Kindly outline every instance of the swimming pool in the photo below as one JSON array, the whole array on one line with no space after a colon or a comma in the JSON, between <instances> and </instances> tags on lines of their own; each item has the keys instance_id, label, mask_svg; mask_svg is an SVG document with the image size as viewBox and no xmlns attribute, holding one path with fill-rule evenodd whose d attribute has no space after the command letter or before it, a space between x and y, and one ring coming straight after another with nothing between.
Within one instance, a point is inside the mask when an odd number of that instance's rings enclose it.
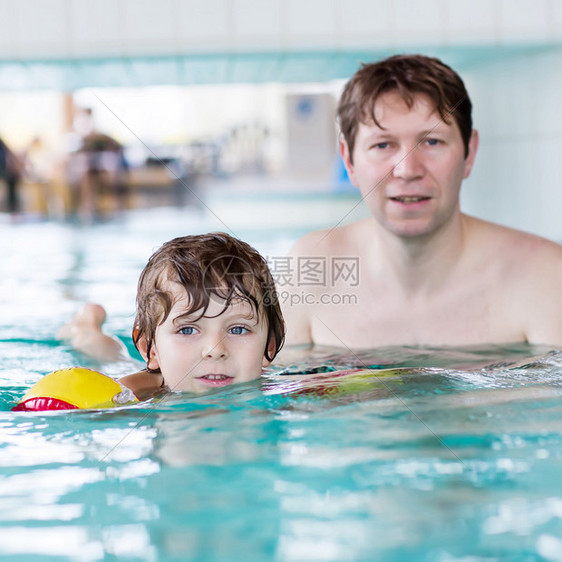
<instances>
[{"instance_id":1,"label":"swimming pool","mask_svg":"<svg viewBox=\"0 0 562 562\"><path fill-rule=\"evenodd\" d=\"M163 209L132 213L117 220L90 226L50 223L0 224L3 248L2 276L0 280L0 348L2 354L0 412L0 556L7 560L182 560L198 561L409 560L423 561L482 560L562 560L562 355L547 348L514 345L458 349L388 348L352 353L326 348L300 352L263 379L202 396L175 394L162 401L106 411L62 413L15 413L8 410L31 384L51 370L77 364L92 366L115 376L129 371L130 365L98 365L76 354L55 339L56 330L84 300L103 302L109 311L107 328L127 342L133 316L136 277L153 249L172 236L221 227L195 211ZM236 232L268 256L283 255L298 232L246 229L242 220ZM351 365L404 368L381 377L333 377L330 370ZM531 355L541 359L514 368L509 365ZM299 370L309 372L305 380L289 374Z\"/></svg>"}]
</instances>

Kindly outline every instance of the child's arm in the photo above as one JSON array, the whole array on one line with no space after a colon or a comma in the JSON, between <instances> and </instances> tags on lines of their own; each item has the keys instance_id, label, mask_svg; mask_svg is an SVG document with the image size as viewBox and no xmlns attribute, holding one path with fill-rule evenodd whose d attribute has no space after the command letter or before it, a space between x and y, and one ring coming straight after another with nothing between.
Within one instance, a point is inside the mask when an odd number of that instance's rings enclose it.
<instances>
[{"instance_id":1,"label":"child's arm","mask_svg":"<svg viewBox=\"0 0 562 562\"><path fill-rule=\"evenodd\" d=\"M138 399L142 401L155 397L167 391L168 389L165 385L162 375L159 373L152 373L145 370L118 378L119 382L131 390Z\"/></svg>"},{"instance_id":2,"label":"child's arm","mask_svg":"<svg viewBox=\"0 0 562 562\"><path fill-rule=\"evenodd\" d=\"M106 334L102 330L102 326L106 318L106 311L101 305L89 303L74 315L70 322L62 326L56 336L67 341L77 350L100 361L114 361L123 360L132 361L123 343L116 338ZM117 380L133 392L139 400L145 400L156 396L167 390L164 384L162 375L158 373L153 373L146 371L142 371L121 377Z\"/></svg>"},{"instance_id":3,"label":"child's arm","mask_svg":"<svg viewBox=\"0 0 562 562\"><path fill-rule=\"evenodd\" d=\"M100 361L113 361L131 359L123 343L116 338L105 334L101 329L106 317L105 309L100 305L89 303L74 315L70 322L62 326L57 333L57 337L69 342L76 350Z\"/></svg>"}]
</instances>

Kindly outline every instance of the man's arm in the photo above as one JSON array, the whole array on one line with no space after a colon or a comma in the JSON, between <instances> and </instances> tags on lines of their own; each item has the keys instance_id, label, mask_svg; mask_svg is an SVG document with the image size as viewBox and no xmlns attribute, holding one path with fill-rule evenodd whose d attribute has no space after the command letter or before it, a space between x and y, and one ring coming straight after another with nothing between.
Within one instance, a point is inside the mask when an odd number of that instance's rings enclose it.
<instances>
[{"instance_id":1,"label":"man's arm","mask_svg":"<svg viewBox=\"0 0 562 562\"><path fill-rule=\"evenodd\" d=\"M311 331L310 312L310 307L305 303L301 302L298 284L298 263L299 257L310 255L309 249L316 234L317 233L313 232L306 235L295 243L289 254L292 272L291 282L279 289L279 294L280 302L286 326L286 335L285 346L313 344Z\"/></svg>"},{"instance_id":2,"label":"man's arm","mask_svg":"<svg viewBox=\"0 0 562 562\"><path fill-rule=\"evenodd\" d=\"M527 269L529 277L527 294L524 299L525 305L522 311L527 320L526 338L529 343L535 344L551 345L562 350L562 246L555 244L547 243L544 251L538 253L537 258L533 264L521 264ZM519 306L515 302L513 306Z\"/></svg>"},{"instance_id":3,"label":"man's arm","mask_svg":"<svg viewBox=\"0 0 562 562\"><path fill-rule=\"evenodd\" d=\"M296 345L304 345L313 343L311 334L310 323L306 310L306 306L291 304L291 296L298 297L297 293L288 292L288 303L283 304L283 313L287 329L285 345L289 346Z\"/></svg>"}]
</instances>

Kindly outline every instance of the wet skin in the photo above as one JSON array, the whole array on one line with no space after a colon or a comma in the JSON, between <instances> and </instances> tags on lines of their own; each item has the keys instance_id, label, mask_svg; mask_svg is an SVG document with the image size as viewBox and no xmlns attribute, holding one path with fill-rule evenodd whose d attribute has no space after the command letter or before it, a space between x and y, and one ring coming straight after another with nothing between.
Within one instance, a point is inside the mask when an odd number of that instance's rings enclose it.
<instances>
[{"instance_id":1,"label":"wet skin","mask_svg":"<svg viewBox=\"0 0 562 562\"><path fill-rule=\"evenodd\" d=\"M459 215L459 192L462 180L470 175L478 140L475 132L469 144L469 154L465 159L465 148L458 126L452 118L447 124L440 117L430 99L419 94L410 109L399 95L391 92L381 96L375 106L375 116L381 127L372 122L359 124L352 158L345 142L339 147L352 182L359 188L372 215L386 231L402 238L422 237L431 234Z\"/></svg>"},{"instance_id":2,"label":"wet skin","mask_svg":"<svg viewBox=\"0 0 562 562\"><path fill-rule=\"evenodd\" d=\"M257 317L252 307L248 302L241 300L234 302L224 310L224 301L212 300L204 316L199 319L200 311L193 314L185 314L189 306L189 299L182 286L171 282L171 289L175 297L175 302L166 320L157 328L148 366L151 369L160 369L166 384L171 390L178 391L205 392L212 388L253 380L261 376L262 368L270 364L265 357L267 337L267 326L265 321Z\"/></svg>"}]
</instances>

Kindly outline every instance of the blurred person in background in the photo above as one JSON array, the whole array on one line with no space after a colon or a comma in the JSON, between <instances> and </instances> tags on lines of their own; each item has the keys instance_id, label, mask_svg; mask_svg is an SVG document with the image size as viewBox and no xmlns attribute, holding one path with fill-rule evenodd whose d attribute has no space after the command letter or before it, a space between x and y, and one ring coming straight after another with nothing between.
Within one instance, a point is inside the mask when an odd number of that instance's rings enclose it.
<instances>
[{"instance_id":1,"label":"blurred person in background","mask_svg":"<svg viewBox=\"0 0 562 562\"><path fill-rule=\"evenodd\" d=\"M100 211L100 195L107 194L111 197L114 206L119 210L123 209L127 188L127 178L128 166L125 159L122 145L112 137L96 130L91 108L81 109L75 121L75 128L81 138L78 150L72 155L69 166L70 181L77 186L77 210L82 219L88 221L95 217Z\"/></svg>"},{"instance_id":2,"label":"blurred person in background","mask_svg":"<svg viewBox=\"0 0 562 562\"><path fill-rule=\"evenodd\" d=\"M18 193L18 189L23 171L23 163L19 157L10 149L4 141L0 138L0 180L3 180L7 187L6 210L10 213L14 214L20 212L20 203Z\"/></svg>"}]
</instances>

